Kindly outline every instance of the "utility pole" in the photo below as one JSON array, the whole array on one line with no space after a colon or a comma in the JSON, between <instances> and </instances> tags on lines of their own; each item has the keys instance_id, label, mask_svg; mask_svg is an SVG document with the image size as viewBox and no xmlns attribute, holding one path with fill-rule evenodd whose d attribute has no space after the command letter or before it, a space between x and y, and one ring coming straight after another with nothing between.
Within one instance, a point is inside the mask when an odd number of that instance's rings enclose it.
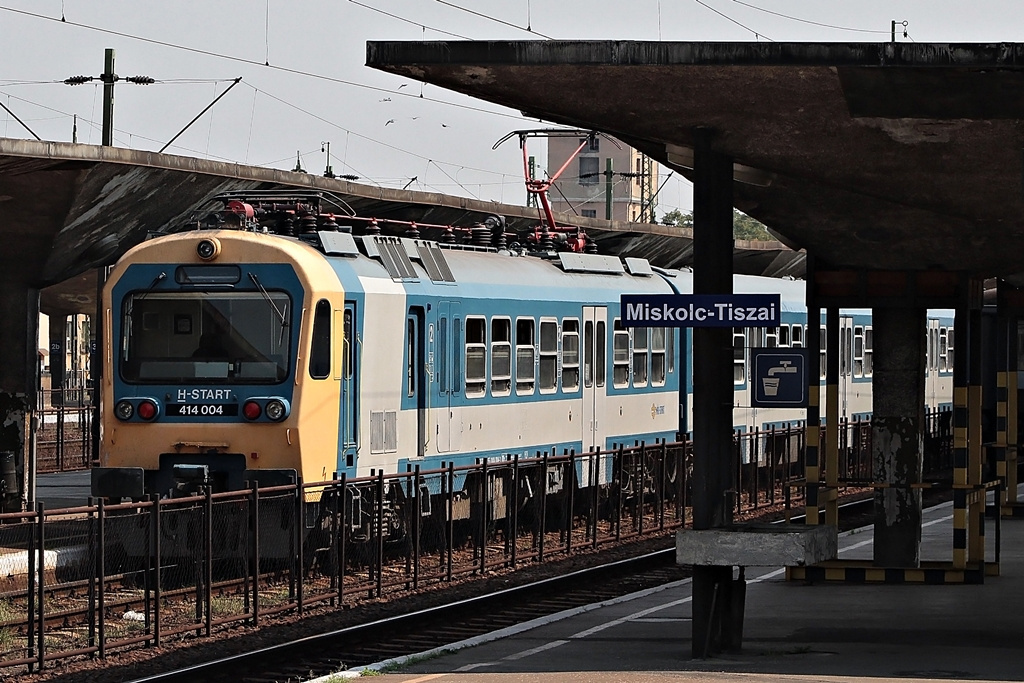
<instances>
[{"instance_id":1,"label":"utility pole","mask_svg":"<svg viewBox=\"0 0 1024 683\"><path fill-rule=\"evenodd\" d=\"M613 160L611 156L606 159L606 170L604 174L606 182L605 202L606 206L606 220L612 220L613 206Z\"/></svg>"},{"instance_id":2,"label":"utility pole","mask_svg":"<svg viewBox=\"0 0 1024 683\"><path fill-rule=\"evenodd\" d=\"M114 84L121 80L139 85L149 85L155 82L153 78L146 76L137 76L121 78L114 72L115 56L115 50L111 48L105 49L104 71L99 77L87 76L74 76L64 80L65 84L74 86L98 80L103 83L102 130L102 146L113 146L114 118Z\"/></svg>"},{"instance_id":3,"label":"utility pole","mask_svg":"<svg viewBox=\"0 0 1024 683\"><path fill-rule=\"evenodd\" d=\"M96 305L95 317L90 327L92 339L90 354L90 376L92 380L93 416L91 427L92 445L91 459L95 462L99 461L101 430L100 425L102 416L101 399L103 344L103 292L108 268L102 264L97 270ZM103 83L102 134L102 146L113 146L114 121L114 86L120 79L115 72L115 50L108 47L105 51L104 70L100 77L86 76L76 76L65 79L64 83L68 85L78 85L98 80ZM127 77L123 80L139 85L148 85L155 82L153 78L144 76ZM77 117L72 139L77 142ZM34 475L35 462L32 466Z\"/></svg>"}]
</instances>

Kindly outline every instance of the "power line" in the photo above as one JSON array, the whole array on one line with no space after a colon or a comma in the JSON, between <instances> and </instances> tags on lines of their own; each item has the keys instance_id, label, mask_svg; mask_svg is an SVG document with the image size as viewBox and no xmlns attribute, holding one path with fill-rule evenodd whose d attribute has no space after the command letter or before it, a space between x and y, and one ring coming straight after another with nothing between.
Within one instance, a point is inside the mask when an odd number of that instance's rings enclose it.
<instances>
[{"instance_id":1,"label":"power line","mask_svg":"<svg viewBox=\"0 0 1024 683\"><path fill-rule=\"evenodd\" d=\"M5 11L116 36L169 48L181 50L203 55L283 72L374 91L387 93L391 96L401 96L424 100L467 110L522 120L520 115L485 109L424 96L410 93L406 94L390 89L355 82L297 69L263 63L253 60L158 40L71 21L65 21L36 13L4 6L0 6L0 11Z\"/></svg>"},{"instance_id":2,"label":"power line","mask_svg":"<svg viewBox=\"0 0 1024 683\"><path fill-rule=\"evenodd\" d=\"M702 0L693 0L698 4L715 13L729 21L752 33L759 38L764 38L770 42L774 42L772 39L765 35L754 30L711 6Z\"/></svg>"},{"instance_id":3,"label":"power line","mask_svg":"<svg viewBox=\"0 0 1024 683\"><path fill-rule=\"evenodd\" d=\"M243 84L282 104L344 132L382 146L428 162L438 163L430 158L390 144L348 129L330 120L274 95L249 83L243 81ZM508 175L496 171L465 166L448 162L443 162L449 165L469 170L503 176Z\"/></svg>"},{"instance_id":4,"label":"power line","mask_svg":"<svg viewBox=\"0 0 1024 683\"><path fill-rule=\"evenodd\" d=\"M471 38L458 34L433 27L402 17L354 0L348 0L353 4L403 22L439 33L466 40L471 40Z\"/></svg>"},{"instance_id":5,"label":"power line","mask_svg":"<svg viewBox=\"0 0 1024 683\"><path fill-rule=\"evenodd\" d=\"M741 0L731 0L737 4L745 6L755 10L783 18L794 21L811 25L838 30L856 32L878 34L884 34L888 32L881 30L873 30L839 26L814 21L788 15L756 6Z\"/></svg>"},{"instance_id":6,"label":"power line","mask_svg":"<svg viewBox=\"0 0 1024 683\"><path fill-rule=\"evenodd\" d=\"M551 37L534 30L530 26L524 27L499 19L495 17L459 6L445 0L437 0L437 2L461 11L520 30L552 40Z\"/></svg>"}]
</instances>

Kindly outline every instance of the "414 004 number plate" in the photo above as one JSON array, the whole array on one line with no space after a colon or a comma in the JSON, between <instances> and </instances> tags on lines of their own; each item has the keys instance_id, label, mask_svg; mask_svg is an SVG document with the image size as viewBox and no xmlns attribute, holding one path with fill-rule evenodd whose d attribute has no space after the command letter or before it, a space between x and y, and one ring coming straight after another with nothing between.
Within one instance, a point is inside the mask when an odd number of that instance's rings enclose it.
<instances>
[{"instance_id":1,"label":"414 004 number plate","mask_svg":"<svg viewBox=\"0 0 1024 683\"><path fill-rule=\"evenodd\" d=\"M239 413L238 403L173 403L166 406L168 416L210 417L231 416L237 416Z\"/></svg>"}]
</instances>

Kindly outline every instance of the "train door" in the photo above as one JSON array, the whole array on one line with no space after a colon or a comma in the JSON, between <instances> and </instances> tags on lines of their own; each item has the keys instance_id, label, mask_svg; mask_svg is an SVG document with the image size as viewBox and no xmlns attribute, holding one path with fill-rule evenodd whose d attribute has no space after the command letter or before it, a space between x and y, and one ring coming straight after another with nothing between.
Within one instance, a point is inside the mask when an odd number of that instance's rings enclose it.
<instances>
[{"instance_id":1,"label":"train door","mask_svg":"<svg viewBox=\"0 0 1024 683\"><path fill-rule=\"evenodd\" d=\"M435 366L434 372L438 390L437 420L434 428L437 452L444 453L458 450L461 438L461 421L459 412L458 401L461 390L461 319L458 302L448 301L439 301L434 360Z\"/></svg>"},{"instance_id":2,"label":"train door","mask_svg":"<svg viewBox=\"0 0 1024 683\"><path fill-rule=\"evenodd\" d=\"M603 448L606 435L605 421L604 417L606 390L607 358L607 307L583 306L583 384L582 445L585 452L595 448Z\"/></svg>"},{"instance_id":3,"label":"train door","mask_svg":"<svg viewBox=\"0 0 1024 683\"><path fill-rule=\"evenodd\" d=\"M926 386L925 399L928 405L935 405L938 382L938 372L940 365L940 360L945 354L946 339L944 334L940 336L939 320L932 318L928 318L927 324L926 361ZM940 352L940 343L942 348Z\"/></svg>"},{"instance_id":4,"label":"train door","mask_svg":"<svg viewBox=\"0 0 1024 683\"><path fill-rule=\"evenodd\" d=\"M341 455L339 465L339 474L343 472L350 476L356 476L357 441L356 366L358 356L355 317L356 311L354 302L346 302L342 315L341 354L341 361L338 365L341 375L340 439L341 443Z\"/></svg>"},{"instance_id":5,"label":"train door","mask_svg":"<svg viewBox=\"0 0 1024 683\"><path fill-rule=\"evenodd\" d=\"M852 388L853 368L853 318L848 316L840 316L840 326L839 349L840 353L839 374L839 412L840 418L849 417L849 405Z\"/></svg>"},{"instance_id":6,"label":"train door","mask_svg":"<svg viewBox=\"0 0 1024 683\"><path fill-rule=\"evenodd\" d=\"M420 306L409 307L406 328L406 398L409 399L416 414L416 457L422 457L426 454L427 434L427 394L429 389L426 371L426 337L424 308Z\"/></svg>"}]
</instances>

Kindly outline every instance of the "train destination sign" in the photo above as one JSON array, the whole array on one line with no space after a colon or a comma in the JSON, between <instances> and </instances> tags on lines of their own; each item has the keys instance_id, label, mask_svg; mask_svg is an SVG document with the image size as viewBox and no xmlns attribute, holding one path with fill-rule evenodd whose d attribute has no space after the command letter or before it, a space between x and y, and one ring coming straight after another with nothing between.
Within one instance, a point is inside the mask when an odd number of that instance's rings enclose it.
<instances>
[{"instance_id":1,"label":"train destination sign","mask_svg":"<svg viewBox=\"0 0 1024 683\"><path fill-rule=\"evenodd\" d=\"M632 295L622 294L620 298L622 326L627 327L775 327L779 325L781 304L779 294L691 295Z\"/></svg>"}]
</instances>

